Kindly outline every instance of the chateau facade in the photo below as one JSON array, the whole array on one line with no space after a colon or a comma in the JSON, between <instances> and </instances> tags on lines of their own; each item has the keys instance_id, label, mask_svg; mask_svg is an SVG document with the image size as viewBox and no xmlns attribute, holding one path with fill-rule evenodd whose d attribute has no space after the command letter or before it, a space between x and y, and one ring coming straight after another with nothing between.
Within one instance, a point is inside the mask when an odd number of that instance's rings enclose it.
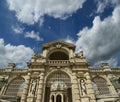
<instances>
[{"instance_id":1,"label":"chateau facade","mask_svg":"<svg viewBox=\"0 0 120 102\"><path fill-rule=\"evenodd\" d=\"M42 49L43 50L42 54L35 52L33 58L32 56L31 62L27 62L28 69L23 68L23 69L16 68L14 63L9 63L7 68L1 69L0 70L0 102L120 102L120 68L110 68L108 64L106 63L102 63L100 68L89 68L89 64L86 60L84 56L82 51L76 54L74 53L75 49L75 45L62 41L55 41L45 44L43 44Z\"/></svg>"}]
</instances>

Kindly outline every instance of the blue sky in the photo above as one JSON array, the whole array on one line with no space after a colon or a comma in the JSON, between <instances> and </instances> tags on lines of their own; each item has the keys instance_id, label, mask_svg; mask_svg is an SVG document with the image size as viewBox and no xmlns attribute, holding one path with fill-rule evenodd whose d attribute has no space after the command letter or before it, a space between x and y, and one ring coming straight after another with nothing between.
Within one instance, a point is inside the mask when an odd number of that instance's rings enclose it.
<instances>
[{"instance_id":1,"label":"blue sky","mask_svg":"<svg viewBox=\"0 0 120 102\"><path fill-rule=\"evenodd\" d=\"M100 65L100 63L104 62L108 62L113 67L120 66L120 41L119 43L120 35L120 0L0 0L0 60L1 58L0 65L1 67L5 67L9 63L13 62L17 63L18 67L26 67L25 62L30 61L31 57L33 54L33 50L37 50L38 52L42 53L41 49L41 45L55 40L62 40L76 44L76 52L83 50L86 58L91 64L90 65L95 67Z\"/></svg>"}]
</instances>

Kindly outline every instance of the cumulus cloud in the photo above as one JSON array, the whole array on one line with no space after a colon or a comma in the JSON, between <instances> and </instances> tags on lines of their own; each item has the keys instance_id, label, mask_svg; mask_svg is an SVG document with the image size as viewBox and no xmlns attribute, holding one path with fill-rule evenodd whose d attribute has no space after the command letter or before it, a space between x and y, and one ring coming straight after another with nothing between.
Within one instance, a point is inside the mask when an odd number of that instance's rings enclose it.
<instances>
[{"instance_id":1,"label":"cumulus cloud","mask_svg":"<svg viewBox=\"0 0 120 102\"><path fill-rule=\"evenodd\" d=\"M15 63L22 67L26 67L26 62L30 60L33 54L33 50L31 48L27 47L23 46L25 45L14 46L10 44L5 45L4 40L2 39L0 39L0 60L1 58L0 63L0 69L1 67L5 67L9 64L7 63Z\"/></svg>"},{"instance_id":2,"label":"cumulus cloud","mask_svg":"<svg viewBox=\"0 0 120 102\"><path fill-rule=\"evenodd\" d=\"M20 21L24 23L30 24L34 24L34 23L39 21L40 19L41 21L41 17L45 16L43 15L48 15L53 17L56 18L64 19L71 15L73 13L80 8L82 8L83 5L86 0L7 0L8 6L9 4L9 8L11 11L15 11L16 15L16 16L18 19Z\"/></svg>"},{"instance_id":3,"label":"cumulus cloud","mask_svg":"<svg viewBox=\"0 0 120 102\"><path fill-rule=\"evenodd\" d=\"M31 32L26 32L25 37L28 38L35 39L37 41L42 41L43 39L44 38L40 38L39 33L40 32L36 32L32 30Z\"/></svg>"},{"instance_id":4,"label":"cumulus cloud","mask_svg":"<svg viewBox=\"0 0 120 102\"><path fill-rule=\"evenodd\" d=\"M104 9L109 6L113 6L114 7L120 4L120 0L95 0L95 1L97 4L97 11L95 12L100 13L104 12Z\"/></svg>"},{"instance_id":5,"label":"cumulus cloud","mask_svg":"<svg viewBox=\"0 0 120 102\"><path fill-rule=\"evenodd\" d=\"M77 51L83 50L85 54L85 55L89 61L93 64L103 61L114 63L114 65L118 63L115 63L116 59L116 56L120 50L120 42L119 44L120 36L120 18L119 20L120 14L120 6L117 6L114 10L111 16L105 18L102 22L99 16L95 17L93 21L93 26L90 28L86 27L78 33L78 40L76 42L77 47Z\"/></svg>"}]
</instances>

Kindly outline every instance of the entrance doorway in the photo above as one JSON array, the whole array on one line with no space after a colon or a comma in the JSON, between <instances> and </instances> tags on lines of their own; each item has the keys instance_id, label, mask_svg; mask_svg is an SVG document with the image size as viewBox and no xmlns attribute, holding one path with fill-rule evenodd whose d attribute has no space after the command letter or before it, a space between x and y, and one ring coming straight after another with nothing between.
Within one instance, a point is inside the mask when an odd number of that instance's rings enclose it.
<instances>
[{"instance_id":1,"label":"entrance doorway","mask_svg":"<svg viewBox=\"0 0 120 102\"><path fill-rule=\"evenodd\" d=\"M56 100L56 102L61 102L61 95L57 95Z\"/></svg>"}]
</instances>

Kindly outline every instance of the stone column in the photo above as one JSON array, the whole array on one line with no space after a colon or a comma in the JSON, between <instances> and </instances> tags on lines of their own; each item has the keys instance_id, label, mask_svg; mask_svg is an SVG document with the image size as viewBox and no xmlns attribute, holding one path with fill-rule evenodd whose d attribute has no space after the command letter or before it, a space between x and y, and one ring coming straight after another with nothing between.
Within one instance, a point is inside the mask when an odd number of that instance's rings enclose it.
<instances>
[{"instance_id":1,"label":"stone column","mask_svg":"<svg viewBox=\"0 0 120 102\"><path fill-rule=\"evenodd\" d=\"M72 94L73 102L80 102L80 94L78 85L77 78L75 74L75 72L72 77L73 81L72 79Z\"/></svg>"},{"instance_id":2,"label":"stone column","mask_svg":"<svg viewBox=\"0 0 120 102\"><path fill-rule=\"evenodd\" d=\"M56 102L56 94L54 97L54 102Z\"/></svg>"},{"instance_id":3,"label":"stone column","mask_svg":"<svg viewBox=\"0 0 120 102\"><path fill-rule=\"evenodd\" d=\"M43 87L44 77L44 73L41 73L40 76L39 84L38 89L36 102L42 102Z\"/></svg>"},{"instance_id":4,"label":"stone column","mask_svg":"<svg viewBox=\"0 0 120 102\"><path fill-rule=\"evenodd\" d=\"M87 71L85 75L87 80L86 79L86 83L87 93L90 98L90 102L96 102L94 89L93 89L91 80L90 76L88 72Z\"/></svg>"},{"instance_id":5,"label":"stone column","mask_svg":"<svg viewBox=\"0 0 120 102\"><path fill-rule=\"evenodd\" d=\"M27 96L29 90L29 86L31 73L28 73L26 80L25 85L21 99L21 102L26 102Z\"/></svg>"},{"instance_id":6,"label":"stone column","mask_svg":"<svg viewBox=\"0 0 120 102\"><path fill-rule=\"evenodd\" d=\"M50 95L50 100L49 98L50 101L48 102L52 102L52 95Z\"/></svg>"},{"instance_id":7,"label":"stone column","mask_svg":"<svg viewBox=\"0 0 120 102\"><path fill-rule=\"evenodd\" d=\"M62 93L61 96L62 102L64 102L64 97Z\"/></svg>"}]
</instances>

